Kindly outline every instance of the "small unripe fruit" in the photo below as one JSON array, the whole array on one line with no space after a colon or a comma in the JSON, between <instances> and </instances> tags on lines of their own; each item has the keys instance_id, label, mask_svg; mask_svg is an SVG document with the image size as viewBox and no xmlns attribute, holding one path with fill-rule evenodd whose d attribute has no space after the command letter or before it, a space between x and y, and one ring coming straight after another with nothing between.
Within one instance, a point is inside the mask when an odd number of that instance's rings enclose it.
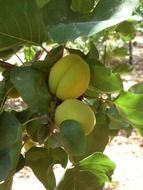
<instances>
[{"instance_id":1,"label":"small unripe fruit","mask_svg":"<svg viewBox=\"0 0 143 190\"><path fill-rule=\"evenodd\" d=\"M60 126L61 123L66 120L74 120L80 123L83 128L85 135L86 135L90 134L92 130L93 130L96 123L96 118L94 113L90 107L88 105L81 101L76 99L69 99L67 100L66 100L61 104L57 107L55 114L55 121L58 126Z\"/></svg>"},{"instance_id":2,"label":"small unripe fruit","mask_svg":"<svg viewBox=\"0 0 143 190\"><path fill-rule=\"evenodd\" d=\"M60 99L63 100L73 98L77 98L83 94L87 89L89 84L90 78L90 70L88 64L79 56L74 54L70 54L60 59L51 69L49 76L49 85L50 91Z\"/></svg>"}]
</instances>

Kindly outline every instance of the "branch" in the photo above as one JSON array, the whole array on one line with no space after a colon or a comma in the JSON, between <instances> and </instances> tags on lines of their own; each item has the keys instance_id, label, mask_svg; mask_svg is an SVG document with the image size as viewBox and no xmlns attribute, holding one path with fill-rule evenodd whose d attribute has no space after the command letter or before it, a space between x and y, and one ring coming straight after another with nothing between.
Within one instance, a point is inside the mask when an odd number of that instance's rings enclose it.
<instances>
[{"instance_id":1,"label":"branch","mask_svg":"<svg viewBox=\"0 0 143 190\"><path fill-rule=\"evenodd\" d=\"M1 59L0 61L0 67L7 69L11 69L15 67L15 65L13 65L7 62L2 61Z\"/></svg>"}]
</instances>

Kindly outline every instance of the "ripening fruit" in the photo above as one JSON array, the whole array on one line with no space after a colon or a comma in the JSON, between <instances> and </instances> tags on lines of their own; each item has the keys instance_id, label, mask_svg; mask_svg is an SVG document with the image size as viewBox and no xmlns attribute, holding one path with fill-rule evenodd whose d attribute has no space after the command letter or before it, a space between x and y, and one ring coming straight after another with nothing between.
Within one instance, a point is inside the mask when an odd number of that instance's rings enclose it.
<instances>
[{"instance_id":1,"label":"ripening fruit","mask_svg":"<svg viewBox=\"0 0 143 190\"><path fill-rule=\"evenodd\" d=\"M93 129L96 123L96 120L95 115L91 108L86 104L79 100L75 99L70 99L66 100L61 104L57 107L55 114L55 121L58 126L65 120L74 120L79 122L83 128L86 136L87 135L93 130Z\"/></svg>"},{"instance_id":2,"label":"ripening fruit","mask_svg":"<svg viewBox=\"0 0 143 190\"><path fill-rule=\"evenodd\" d=\"M60 59L51 69L49 76L49 85L50 91L60 99L63 100L73 98L77 98L83 94L86 90L88 87L90 79L90 70L88 64L79 56L75 54L70 54Z\"/></svg>"},{"instance_id":3,"label":"ripening fruit","mask_svg":"<svg viewBox=\"0 0 143 190\"><path fill-rule=\"evenodd\" d=\"M16 89L14 87L9 93L9 95L8 93L9 98L14 98L12 99L16 98L19 98L20 96L20 95Z\"/></svg>"}]
</instances>

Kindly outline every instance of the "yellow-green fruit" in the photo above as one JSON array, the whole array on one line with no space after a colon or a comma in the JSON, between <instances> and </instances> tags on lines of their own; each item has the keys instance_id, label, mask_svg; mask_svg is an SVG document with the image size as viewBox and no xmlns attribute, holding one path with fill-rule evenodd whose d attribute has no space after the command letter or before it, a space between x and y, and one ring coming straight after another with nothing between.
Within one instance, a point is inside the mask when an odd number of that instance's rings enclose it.
<instances>
[{"instance_id":1,"label":"yellow-green fruit","mask_svg":"<svg viewBox=\"0 0 143 190\"><path fill-rule=\"evenodd\" d=\"M51 69L49 76L49 87L51 92L56 95L59 99L63 100L72 98L76 98L80 96L85 92L88 87L90 79L90 70L88 64L79 56L74 54L70 54L60 59Z\"/></svg>"},{"instance_id":2,"label":"yellow-green fruit","mask_svg":"<svg viewBox=\"0 0 143 190\"><path fill-rule=\"evenodd\" d=\"M69 99L67 100L66 100L61 104L57 107L55 114L55 121L58 126L65 120L74 120L79 122L83 128L86 136L87 135L93 130L96 123L96 118L94 113L90 107L86 104L79 100L75 99Z\"/></svg>"},{"instance_id":3,"label":"yellow-green fruit","mask_svg":"<svg viewBox=\"0 0 143 190\"><path fill-rule=\"evenodd\" d=\"M8 95L9 97L14 99L15 98L19 98L20 96L18 92L14 87L9 93Z\"/></svg>"}]
</instances>

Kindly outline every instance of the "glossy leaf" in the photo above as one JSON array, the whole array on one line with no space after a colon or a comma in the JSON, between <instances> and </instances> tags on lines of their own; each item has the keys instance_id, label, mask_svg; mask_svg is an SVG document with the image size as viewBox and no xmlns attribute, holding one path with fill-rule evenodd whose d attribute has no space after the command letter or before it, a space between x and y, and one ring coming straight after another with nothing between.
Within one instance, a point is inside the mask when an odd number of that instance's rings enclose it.
<instances>
[{"instance_id":1,"label":"glossy leaf","mask_svg":"<svg viewBox=\"0 0 143 190\"><path fill-rule=\"evenodd\" d=\"M23 99L28 105L31 111L35 113L47 113L48 111L48 106L50 98L50 96L46 82L46 81L42 74L39 72L29 67L18 67L14 69L13 69L11 73L11 80L14 85L20 94Z\"/></svg>"},{"instance_id":2,"label":"glossy leaf","mask_svg":"<svg viewBox=\"0 0 143 190\"><path fill-rule=\"evenodd\" d=\"M139 125L143 125L143 94L137 94L129 92L125 92L123 93L115 100L115 104L119 111L121 115L125 118L132 124Z\"/></svg>"},{"instance_id":3,"label":"glossy leaf","mask_svg":"<svg viewBox=\"0 0 143 190\"><path fill-rule=\"evenodd\" d=\"M84 154L86 146L86 142L84 132L82 128L79 123L73 120L65 120L60 126L60 132L62 136L60 137L63 138L63 146L64 144L66 149L67 147L67 150L70 150L70 153L75 156Z\"/></svg>"},{"instance_id":4,"label":"glossy leaf","mask_svg":"<svg viewBox=\"0 0 143 190\"><path fill-rule=\"evenodd\" d=\"M107 156L101 153L95 153L86 158L80 161L80 166L82 171L83 170L88 171L94 174L98 179L98 183L102 185L106 182L109 182L112 174L115 169L115 167L116 167L114 162L110 160Z\"/></svg>"},{"instance_id":5,"label":"glossy leaf","mask_svg":"<svg viewBox=\"0 0 143 190\"><path fill-rule=\"evenodd\" d=\"M115 92L120 91L123 89L122 81L119 75L115 73L113 73L111 69L101 66L91 66L91 80L90 85L96 88L96 89L106 93L111 93Z\"/></svg>"}]
</instances>

